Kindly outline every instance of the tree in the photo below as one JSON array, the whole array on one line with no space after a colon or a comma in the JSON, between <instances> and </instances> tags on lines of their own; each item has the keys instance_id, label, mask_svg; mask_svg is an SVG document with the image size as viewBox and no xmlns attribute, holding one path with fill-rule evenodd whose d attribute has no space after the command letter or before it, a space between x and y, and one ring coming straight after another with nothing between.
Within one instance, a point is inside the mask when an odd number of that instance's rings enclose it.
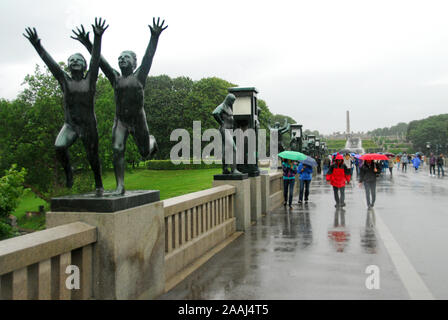
<instances>
[{"instance_id":1,"label":"tree","mask_svg":"<svg viewBox=\"0 0 448 320\"><path fill-rule=\"evenodd\" d=\"M11 227L8 222L8 218L11 213L15 210L19 203L19 201L23 194L23 183L26 175L26 171L23 167L19 172L17 169L17 165L13 164L10 169L5 171L5 175L0 178L0 240L15 235L14 231Z\"/></svg>"}]
</instances>

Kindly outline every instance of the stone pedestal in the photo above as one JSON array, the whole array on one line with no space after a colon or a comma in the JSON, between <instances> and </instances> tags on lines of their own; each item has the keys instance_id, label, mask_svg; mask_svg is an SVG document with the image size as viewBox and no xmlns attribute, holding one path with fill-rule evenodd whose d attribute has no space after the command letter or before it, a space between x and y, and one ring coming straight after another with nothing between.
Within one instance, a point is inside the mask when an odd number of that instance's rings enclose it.
<instances>
[{"instance_id":1,"label":"stone pedestal","mask_svg":"<svg viewBox=\"0 0 448 320\"><path fill-rule=\"evenodd\" d=\"M165 281L165 268L164 264L165 254L165 233L163 204L160 200L152 203L115 212L49 212L46 216L47 229L53 227L73 222L80 221L97 227L98 240L93 247L93 289L94 299L152 299L164 293Z\"/></svg>"},{"instance_id":2,"label":"stone pedestal","mask_svg":"<svg viewBox=\"0 0 448 320\"><path fill-rule=\"evenodd\" d=\"M253 221L257 221L260 217L261 219L261 178L258 174L258 176L249 178L250 182L250 186L251 208L251 220Z\"/></svg>"},{"instance_id":3,"label":"stone pedestal","mask_svg":"<svg viewBox=\"0 0 448 320\"><path fill-rule=\"evenodd\" d=\"M270 206L270 177L268 173L264 173L264 171L260 176L260 182L261 189L260 187L261 201L261 213L263 214L267 214L269 210Z\"/></svg>"},{"instance_id":4,"label":"stone pedestal","mask_svg":"<svg viewBox=\"0 0 448 320\"><path fill-rule=\"evenodd\" d=\"M250 181L247 174L241 175L214 175L213 187L224 185L231 185L236 187L236 191L234 205L234 212L236 220L236 231L245 231L249 229L251 224L251 194Z\"/></svg>"},{"instance_id":5,"label":"stone pedestal","mask_svg":"<svg viewBox=\"0 0 448 320\"><path fill-rule=\"evenodd\" d=\"M135 190L133 191L128 191L123 195L119 195L106 191L103 196L99 197L93 193L89 193L77 195L72 195L61 197L51 198L51 211L60 212L115 212L151 203L160 200L160 190Z\"/></svg>"}]
</instances>

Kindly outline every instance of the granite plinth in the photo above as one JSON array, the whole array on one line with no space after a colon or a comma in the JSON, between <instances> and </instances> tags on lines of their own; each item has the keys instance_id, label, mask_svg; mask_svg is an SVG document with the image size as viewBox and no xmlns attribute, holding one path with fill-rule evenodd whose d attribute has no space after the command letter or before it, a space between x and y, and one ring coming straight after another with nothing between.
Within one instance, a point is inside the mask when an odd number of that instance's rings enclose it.
<instances>
[{"instance_id":1,"label":"granite plinth","mask_svg":"<svg viewBox=\"0 0 448 320\"><path fill-rule=\"evenodd\" d=\"M248 174L221 174L217 175L214 175L214 180L243 180L248 179Z\"/></svg>"},{"instance_id":2,"label":"granite plinth","mask_svg":"<svg viewBox=\"0 0 448 320\"><path fill-rule=\"evenodd\" d=\"M105 192L103 196L99 197L92 193L59 197L51 199L51 211L62 212L114 212L128 209L152 203L160 200L160 190L134 190L132 191L128 191L123 195L118 195L111 192Z\"/></svg>"},{"instance_id":3,"label":"granite plinth","mask_svg":"<svg viewBox=\"0 0 448 320\"><path fill-rule=\"evenodd\" d=\"M254 172L250 172L246 173L248 174L248 177L256 177L260 176L260 171L256 171Z\"/></svg>"}]
</instances>

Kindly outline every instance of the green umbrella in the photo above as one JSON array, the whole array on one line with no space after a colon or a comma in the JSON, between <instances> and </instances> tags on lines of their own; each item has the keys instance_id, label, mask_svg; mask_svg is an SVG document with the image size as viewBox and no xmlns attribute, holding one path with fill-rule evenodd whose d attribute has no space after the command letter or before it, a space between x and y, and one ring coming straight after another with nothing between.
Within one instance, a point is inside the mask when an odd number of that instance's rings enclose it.
<instances>
[{"instance_id":1,"label":"green umbrella","mask_svg":"<svg viewBox=\"0 0 448 320\"><path fill-rule=\"evenodd\" d=\"M279 152L278 157L285 159L287 159L299 161L307 159L307 156L304 154L299 152L293 151L284 151L280 153Z\"/></svg>"}]
</instances>

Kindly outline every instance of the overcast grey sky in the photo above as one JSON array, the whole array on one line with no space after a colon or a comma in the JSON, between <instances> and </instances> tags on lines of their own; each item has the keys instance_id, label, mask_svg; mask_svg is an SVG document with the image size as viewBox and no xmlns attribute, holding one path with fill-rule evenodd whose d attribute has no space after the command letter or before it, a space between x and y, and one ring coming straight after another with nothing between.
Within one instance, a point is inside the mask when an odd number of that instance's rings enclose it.
<instances>
[{"instance_id":1,"label":"overcast grey sky","mask_svg":"<svg viewBox=\"0 0 448 320\"><path fill-rule=\"evenodd\" d=\"M170 27L162 33L150 75L188 76L194 80L216 76L242 86L256 86L259 91L259 97L267 102L272 112L289 115L309 129L327 133L345 130L345 111L350 110L352 131L365 131L448 112L448 1L377 0L249 1L236 0L218 1L179 1L49 0L0 0L0 37L2 44L0 55L0 98L13 99L22 88L21 84L25 75L34 71L35 64L44 65L34 49L22 35L26 26L36 27L43 45L57 61L66 61L70 53L81 52L88 58L86 50L77 42L70 38L72 28L81 23L89 28L96 16L104 17L110 25L103 38L102 54L117 68L117 57L122 50L129 49L135 51L140 62L150 37L150 31L147 25L152 23L152 17L163 17Z\"/></svg>"}]
</instances>

